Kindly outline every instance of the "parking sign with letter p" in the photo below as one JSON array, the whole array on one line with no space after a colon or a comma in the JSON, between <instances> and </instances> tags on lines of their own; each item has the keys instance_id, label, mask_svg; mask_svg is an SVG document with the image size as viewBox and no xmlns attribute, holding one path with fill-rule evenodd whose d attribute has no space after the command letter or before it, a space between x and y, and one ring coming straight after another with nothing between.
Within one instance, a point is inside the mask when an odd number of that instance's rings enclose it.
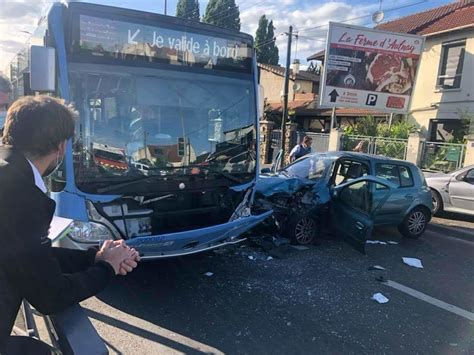
<instances>
[{"instance_id":1,"label":"parking sign with letter p","mask_svg":"<svg viewBox=\"0 0 474 355\"><path fill-rule=\"evenodd\" d=\"M367 96L366 105L371 106L375 106L377 101L378 95L372 94L368 94Z\"/></svg>"}]
</instances>

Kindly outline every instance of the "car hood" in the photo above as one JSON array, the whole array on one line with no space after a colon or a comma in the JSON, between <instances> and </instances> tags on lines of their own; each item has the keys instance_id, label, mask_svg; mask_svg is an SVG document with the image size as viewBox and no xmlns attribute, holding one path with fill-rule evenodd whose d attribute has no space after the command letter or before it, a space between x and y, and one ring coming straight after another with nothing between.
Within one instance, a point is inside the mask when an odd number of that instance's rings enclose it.
<instances>
[{"instance_id":1,"label":"car hood","mask_svg":"<svg viewBox=\"0 0 474 355\"><path fill-rule=\"evenodd\" d=\"M274 175L260 175L259 179L257 180L256 189L257 192L265 196L270 196L276 193L287 193L291 194L299 190L304 186L311 186L316 184L321 179L315 180L310 180L298 177L290 177L280 174Z\"/></svg>"}]
</instances>

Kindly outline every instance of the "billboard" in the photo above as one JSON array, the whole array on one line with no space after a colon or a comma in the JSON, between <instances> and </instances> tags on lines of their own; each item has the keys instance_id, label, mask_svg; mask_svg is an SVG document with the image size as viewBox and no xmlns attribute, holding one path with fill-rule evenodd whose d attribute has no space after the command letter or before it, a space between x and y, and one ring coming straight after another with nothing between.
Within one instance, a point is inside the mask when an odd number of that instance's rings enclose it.
<instances>
[{"instance_id":1,"label":"billboard","mask_svg":"<svg viewBox=\"0 0 474 355\"><path fill-rule=\"evenodd\" d=\"M387 32L351 25L330 22L328 34L322 84L320 94L320 105L328 107L356 107L396 113L406 113L408 110L425 38L419 36Z\"/></svg>"}]
</instances>

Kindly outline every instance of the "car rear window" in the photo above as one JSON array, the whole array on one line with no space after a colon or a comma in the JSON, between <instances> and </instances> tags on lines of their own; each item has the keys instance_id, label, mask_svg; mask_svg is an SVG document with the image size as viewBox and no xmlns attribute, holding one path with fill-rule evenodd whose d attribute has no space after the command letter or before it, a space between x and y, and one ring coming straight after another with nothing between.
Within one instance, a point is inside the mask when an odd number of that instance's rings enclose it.
<instances>
[{"instance_id":1,"label":"car rear window","mask_svg":"<svg viewBox=\"0 0 474 355\"><path fill-rule=\"evenodd\" d=\"M412 174L409 168L405 166L394 164L387 164L376 164L376 176L383 179L387 180L399 187L410 187L414 185L413 180Z\"/></svg>"}]
</instances>

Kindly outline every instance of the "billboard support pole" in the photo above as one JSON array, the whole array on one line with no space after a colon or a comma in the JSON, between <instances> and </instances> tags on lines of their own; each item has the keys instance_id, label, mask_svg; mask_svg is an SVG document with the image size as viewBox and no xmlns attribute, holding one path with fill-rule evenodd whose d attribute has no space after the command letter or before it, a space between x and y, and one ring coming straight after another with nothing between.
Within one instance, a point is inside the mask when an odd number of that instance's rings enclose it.
<instances>
[{"instance_id":1,"label":"billboard support pole","mask_svg":"<svg viewBox=\"0 0 474 355\"><path fill-rule=\"evenodd\" d=\"M390 113L389 120L389 125L388 123L389 127L389 131L390 130L393 122L394 113Z\"/></svg>"},{"instance_id":2,"label":"billboard support pole","mask_svg":"<svg viewBox=\"0 0 474 355\"><path fill-rule=\"evenodd\" d=\"M289 82L290 68L291 52L292 34L293 28L291 25L289 28L289 32L287 33L288 37L287 54L285 72L283 94L283 104L282 115L281 138L281 143L282 157L284 160L285 154L285 144L286 128L286 124L288 113L288 94Z\"/></svg>"},{"instance_id":3,"label":"billboard support pole","mask_svg":"<svg viewBox=\"0 0 474 355\"><path fill-rule=\"evenodd\" d=\"M336 107L334 107L332 108L331 121L331 130L335 127L336 117Z\"/></svg>"}]
</instances>

